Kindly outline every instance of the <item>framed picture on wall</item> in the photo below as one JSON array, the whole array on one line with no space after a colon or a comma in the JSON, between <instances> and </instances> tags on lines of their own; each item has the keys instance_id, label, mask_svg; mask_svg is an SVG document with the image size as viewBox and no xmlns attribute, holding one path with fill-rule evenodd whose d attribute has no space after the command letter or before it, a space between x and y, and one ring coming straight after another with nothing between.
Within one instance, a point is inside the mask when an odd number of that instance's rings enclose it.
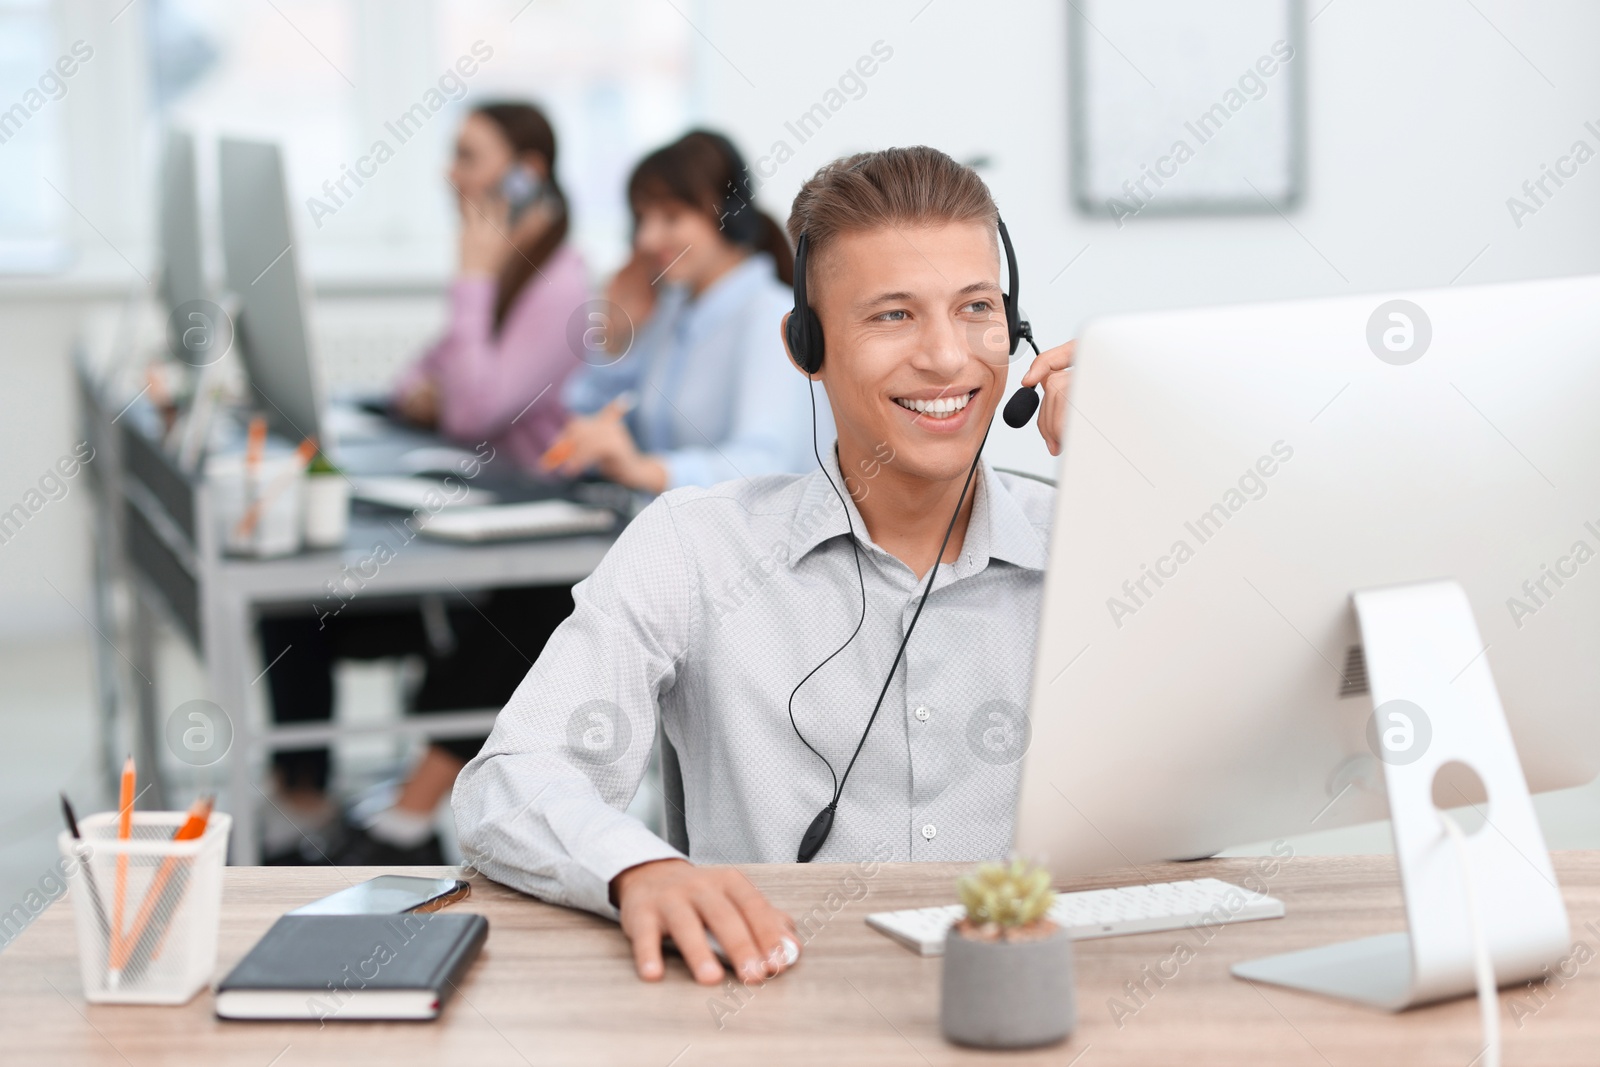
<instances>
[{"instance_id":1,"label":"framed picture on wall","mask_svg":"<svg viewBox=\"0 0 1600 1067\"><path fill-rule=\"evenodd\" d=\"M1079 212L1123 225L1138 216L1285 211L1296 205L1304 191L1306 50L1303 0L1069 0L1069 100L1072 197Z\"/></svg>"}]
</instances>

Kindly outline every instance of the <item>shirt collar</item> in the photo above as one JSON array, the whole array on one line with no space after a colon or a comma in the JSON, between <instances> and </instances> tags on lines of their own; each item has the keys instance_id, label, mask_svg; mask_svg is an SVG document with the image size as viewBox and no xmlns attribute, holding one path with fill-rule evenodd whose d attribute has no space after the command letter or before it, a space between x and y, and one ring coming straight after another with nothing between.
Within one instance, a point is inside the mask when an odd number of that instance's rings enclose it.
<instances>
[{"instance_id":1,"label":"shirt collar","mask_svg":"<svg viewBox=\"0 0 1600 1067\"><path fill-rule=\"evenodd\" d=\"M1045 570L1048 555L1044 539L988 462L980 462L977 493L957 571L961 573L975 573L978 561L1000 560L1031 570ZM788 561L791 567L823 542L849 533L845 511L840 508L839 495L844 496L849 519L864 544L868 543L865 525L852 497L846 493L834 443L822 455L825 470L816 470L808 477L795 512ZM962 565L969 554L974 563L970 568ZM839 494L829 484L829 476L839 488Z\"/></svg>"},{"instance_id":2,"label":"shirt collar","mask_svg":"<svg viewBox=\"0 0 1600 1067\"><path fill-rule=\"evenodd\" d=\"M1047 568L1048 552L1044 536L1032 523L1019 502L1001 480L999 475L986 461L979 466L983 489L975 500L974 523L980 508L984 510L986 520L983 524L989 535L988 551L990 558L1003 560L1023 568L1042 571Z\"/></svg>"},{"instance_id":3,"label":"shirt collar","mask_svg":"<svg viewBox=\"0 0 1600 1067\"><path fill-rule=\"evenodd\" d=\"M835 442L820 452L823 468L814 471L806 478L791 526L789 561L791 567L814 548L826 541L849 533L849 522L865 537L865 525L854 503L845 492L842 475L839 467ZM848 513L840 507L840 496L844 496Z\"/></svg>"}]
</instances>

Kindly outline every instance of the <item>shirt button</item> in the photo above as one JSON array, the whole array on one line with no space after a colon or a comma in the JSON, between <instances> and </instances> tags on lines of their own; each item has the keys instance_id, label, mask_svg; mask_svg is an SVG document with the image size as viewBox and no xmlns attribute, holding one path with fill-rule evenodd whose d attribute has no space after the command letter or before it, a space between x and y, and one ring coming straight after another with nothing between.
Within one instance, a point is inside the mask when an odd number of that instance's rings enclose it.
<instances>
[{"instance_id":1,"label":"shirt button","mask_svg":"<svg viewBox=\"0 0 1600 1067\"><path fill-rule=\"evenodd\" d=\"M921 830L922 836L927 840L931 841L936 836L937 832L936 828L932 823L923 825Z\"/></svg>"},{"instance_id":2,"label":"shirt button","mask_svg":"<svg viewBox=\"0 0 1600 1067\"><path fill-rule=\"evenodd\" d=\"M925 706L919 706L915 709L914 714L917 720L924 722L928 721L930 714L929 709Z\"/></svg>"}]
</instances>

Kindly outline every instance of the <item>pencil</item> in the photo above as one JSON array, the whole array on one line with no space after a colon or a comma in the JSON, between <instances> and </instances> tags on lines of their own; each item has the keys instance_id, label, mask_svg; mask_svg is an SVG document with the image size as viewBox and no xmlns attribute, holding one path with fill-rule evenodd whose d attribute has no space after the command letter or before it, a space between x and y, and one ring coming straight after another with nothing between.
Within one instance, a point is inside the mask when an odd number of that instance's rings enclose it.
<instances>
[{"instance_id":1,"label":"pencil","mask_svg":"<svg viewBox=\"0 0 1600 1067\"><path fill-rule=\"evenodd\" d=\"M565 463L571 458L574 448L569 438L563 435L546 450L539 460L541 469L548 471ZM635 407L636 395L630 391L620 394L606 405L595 417L604 417L619 420Z\"/></svg>"},{"instance_id":2,"label":"pencil","mask_svg":"<svg viewBox=\"0 0 1600 1067\"><path fill-rule=\"evenodd\" d=\"M235 530L235 536L245 536L245 532L253 526L255 513L259 505L258 473L264 456L267 431L267 425L264 416L255 413L248 424L244 472L244 493L246 509Z\"/></svg>"},{"instance_id":3,"label":"pencil","mask_svg":"<svg viewBox=\"0 0 1600 1067\"><path fill-rule=\"evenodd\" d=\"M267 424L264 416L257 414L252 417L248 426L246 458L247 473L253 475L261 460L264 452L267 430Z\"/></svg>"},{"instance_id":4,"label":"pencil","mask_svg":"<svg viewBox=\"0 0 1600 1067\"><path fill-rule=\"evenodd\" d=\"M118 962L124 967L129 978L136 978L159 952L160 946L175 917L176 907L185 889L190 862L170 855L164 859L145 897L125 944L127 958ZM205 832L215 799L204 795L190 806L186 820L173 834L172 841L196 840Z\"/></svg>"},{"instance_id":5,"label":"pencil","mask_svg":"<svg viewBox=\"0 0 1600 1067\"><path fill-rule=\"evenodd\" d=\"M146 380L153 404L160 410L168 407L170 400L163 378L157 371L155 365L152 364L146 368Z\"/></svg>"},{"instance_id":6,"label":"pencil","mask_svg":"<svg viewBox=\"0 0 1600 1067\"><path fill-rule=\"evenodd\" d=\"M563 438L553 444L540 458L540 465L543 470L551 470L567 461L573 453L574 449L569 439Z\"/></svg>"},{"instance_id":7,"label":"pencil","mask_svg":"<svg viewBox=\"0 0 1600 1067\"><path fill-rule=\"evenodd\" d=\"M110 924L93 872L88 861L90 853L87 846L82 846L83 850L79 854L89 897L102 937L109 938ZM74 811L66 794L63 791L60 795L63 815L71 837L76 841L83 841Z\"/></svg>"},{"instance_id":8,"label":"pencil","mask_svg":"<svg viewBox=\"0 0 1600 1067\"><path fill-rule=\"evenodd\" d=\"M108 987L114 991L118 986L120 966L118 961L124 951L122 933L127 888L128 858L126 851L121 851L117 857L110 942L110 966L108 970ZM130 841L132 832L132 812L135 796L136 770L131 753L125 761L121 776L118 822L118 841Z\"/></svg>"},{"instance_id":9,"label":"pencil","mask_svg":"<svg viewBox=\"0 0 1600 1067\"><path fill-rule=\"evenodd\" d=\"M297 446L295 466L279 475L259 498L254 499L235 527L235 537L243 538L251 535L261 515L308 465L318 449L314 439L306 438Z\"/></svg>"}]
</instances>

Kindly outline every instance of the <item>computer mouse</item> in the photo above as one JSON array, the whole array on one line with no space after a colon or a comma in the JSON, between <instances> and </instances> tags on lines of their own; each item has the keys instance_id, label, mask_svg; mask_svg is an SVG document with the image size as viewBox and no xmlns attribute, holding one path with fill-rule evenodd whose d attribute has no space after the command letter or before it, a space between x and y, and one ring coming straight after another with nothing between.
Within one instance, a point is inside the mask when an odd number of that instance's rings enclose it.
<instances>
[{"instance_id":1,"label":"computer mouse","mask_svg":"<svg viewBox=\"0 0 1600 1067\"><path fill-rule=\"evenodd\" d=\"M706 930L706 938L709 946L720 961L731 969L735 969L719 940L712 932ZM791 939L785 936L782 940L782 945L784 952L784 968L792 966L799 960L799 946ZM665 940L670 948L681 953L670 937Z\"/></svg>"},{"instance_id":2,"label":"computer mouse","mask_svg":"<svg viewBox=\"0 0 1600 1067\"><path fill-rule=\"evenodd\" d=\"M791 967L799 960L799 947L791 938L786 937L781 940L784 953L784 967ZM707 930L706 935L709 946L721 961L731 968L732 966L725 951L714 934Z\"/></svg>"}]
</instances>

